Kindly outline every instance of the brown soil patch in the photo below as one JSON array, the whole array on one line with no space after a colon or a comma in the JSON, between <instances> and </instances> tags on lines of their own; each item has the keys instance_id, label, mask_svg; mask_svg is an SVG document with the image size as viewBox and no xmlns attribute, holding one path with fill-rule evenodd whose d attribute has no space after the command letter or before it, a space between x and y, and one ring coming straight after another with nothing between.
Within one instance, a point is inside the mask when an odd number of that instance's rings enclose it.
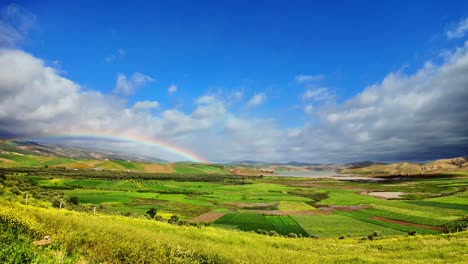
<instances>
[{"instance_id":1,"label":"brown soil patch","mask_svg":"<svg viewBox=\"0 0 468 264\"><path fill-rule=\"evenodd\" d=\"M175 172L172 166L157 164L145 164L144 166L144 170L145 172L156 173L171 173Z\"/></svg>"},{"instance_id":2,"label":"brown soil patch","mask_svg":"<svg viewBox=\"0 0 468 264\"><path fill-rule=\"evenodd\" d=\"M402 195L407 194L403 192L382 192L378 191L380 192L370 192L366 194L368 195L380 198L391 199L395 199L402 198Z\"/></svg>"},{"instance_id":3,"label":"brown soil patch","mask_svg":"<svg viewBox=\"0 0 468 264\"><path fill-rule=\"evenodd\" d=\"M406 226L410 226L415 227L427 229L438 231L443 231L443 229L442 227L438 227L420 224L419 224L408 222L397 220L381 217L377 216L373 216L372 219L381 221L386 222L398 224Z\"/></svg>"},{"instance_id":4,"label":"brown soil patch","mask_svg":"<svg viewBox=\"0 0 468 264\"><path fill-rule=\"evenodd\" d=\"M206 223L215 221L226 214L227 213L219 212L209 212L202 215L196 217L190 220L189 221L189 222L196 223L204 222Z\"/></svg>"},{"instance_id":5,"label":"brown soil patch","mask_svg":"<svg viewBox=\"0 0 468 264\"><path fill-rule=\"evenodd\" d=\"M8 159L0 158L0 161L3 162L8 163L12 163L13 161Z\"/></svg>"}]
</instances>

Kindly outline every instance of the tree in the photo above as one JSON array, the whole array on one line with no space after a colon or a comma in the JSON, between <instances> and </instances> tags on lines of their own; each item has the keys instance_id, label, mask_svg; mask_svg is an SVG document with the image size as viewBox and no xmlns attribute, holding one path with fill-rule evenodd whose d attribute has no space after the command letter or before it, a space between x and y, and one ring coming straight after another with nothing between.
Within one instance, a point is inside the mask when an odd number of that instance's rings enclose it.
<instances>
[{"instance_id":1,"label":"tree","mask_svg":"<svg viewBox=\"0 0 468 264\"><path fill-rule=\"evenodd\" d=\"M151 219L155 219L153 218L155 217L157 213L157 209L153 208L151 208L145 213L150 216Z\"/></svg>"}]
</instances>

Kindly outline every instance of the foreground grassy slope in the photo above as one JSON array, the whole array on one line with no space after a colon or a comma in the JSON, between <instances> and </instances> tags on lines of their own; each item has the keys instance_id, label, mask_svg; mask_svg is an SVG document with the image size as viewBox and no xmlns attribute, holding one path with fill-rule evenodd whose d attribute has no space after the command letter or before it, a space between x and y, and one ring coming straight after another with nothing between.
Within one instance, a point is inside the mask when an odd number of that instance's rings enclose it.
<instances>
[{"instance_id":1,"label":"foreground grassy slope","mask_svg":"<svg viewBox=\"0 0 468 264\"><path fill-rule=\"evenodd\" d=\"M145 219L136 219L117 216L94 215L57 209L26 206L15 203L0 201L0 223L4 234L13 233L17 235L9 237L15 241L0 240L0 259L15 258L19 260L24 257L43 263L61 260L66 263L78 262L83 263L97 262L118 263L352 263L462 263L467 259L466 247L468 243L468 232L454 234L405 237L393 237L370 241L364 241L353 239L324 239L272 237L248 233L216 229L209 227L182 227ZM50 235L53 242L48 250L27 247L33 239L38 239L45 235ZM8 256L2 255L6 249L11 249ZM17 245L14 250L11 245Z\"/></svg>"}]
</instances>

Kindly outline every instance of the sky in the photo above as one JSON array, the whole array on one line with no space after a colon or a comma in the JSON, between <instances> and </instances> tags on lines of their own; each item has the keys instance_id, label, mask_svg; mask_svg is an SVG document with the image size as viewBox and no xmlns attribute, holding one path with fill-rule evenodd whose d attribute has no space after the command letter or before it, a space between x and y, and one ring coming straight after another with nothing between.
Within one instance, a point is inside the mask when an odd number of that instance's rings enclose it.
<instances>
[{"instance_id":1,"label":"sky","mask_svg":"<svg viewBox=\"0 0 468 264\"><path fill-rule=\"evenodd\" d=\"M106 148L147 155L172 161L187 160L219 162L243 160L325 162L427 160L468 155L468 1L407 1L323 1L231 1L114 1L111 6L105 1L0 1L0 136L58 141L87 147Z\"/></svg>"}]
</instances>

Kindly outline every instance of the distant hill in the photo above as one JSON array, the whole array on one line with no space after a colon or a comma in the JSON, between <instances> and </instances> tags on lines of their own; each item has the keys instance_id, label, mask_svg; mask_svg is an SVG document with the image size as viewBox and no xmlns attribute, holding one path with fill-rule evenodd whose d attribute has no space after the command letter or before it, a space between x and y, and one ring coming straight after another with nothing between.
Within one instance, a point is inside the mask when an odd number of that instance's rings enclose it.
<instances>
[{"instance_id":1,"label":"distant hill","mask_svg":"<svg viewBox=\"0 0 468 264\"><path fill-rule=\"evenodd\" d=\"M219 165L186 162L176 163L169 163L163 160L148 157L108 151L86 149L33 142L10 139L0 139L0 167L10 168L13 167L58 167L76 170L86 169L101 170L126 171L133 172L158 173L195 174L232 174L227 167Z\"/></svg>"},{"instance_id":2,"label":"distant hill","mask_svg":"<svg viewBox=\"0 0 468 264\"><path fill-rule=\"evenodd\" d=\"M421 164L409 162L402 162L387 164L374 164L366 166L354 166L341 170L340 173L351 174L432 174L437 173L460 172L468 172L468 157L456 157L458 158L444 159L438 160Z\"/></svg>"},{"instance_id":3,"label":"distant hill","mask_svg":"<svg viewBox=\"0 0 468 264\"><path fill-rule=\"evenodd\" d=\"M82 148L53 144L41 143L12 139L0 139L0 151L7 152L13 152L26 155L32 155L52 157L57 157L79 159L121 160L126 161L151 162L168 162L164 160L140 155L136 155L113 151L102 150Z\"/></svg>"}]
</instances>

